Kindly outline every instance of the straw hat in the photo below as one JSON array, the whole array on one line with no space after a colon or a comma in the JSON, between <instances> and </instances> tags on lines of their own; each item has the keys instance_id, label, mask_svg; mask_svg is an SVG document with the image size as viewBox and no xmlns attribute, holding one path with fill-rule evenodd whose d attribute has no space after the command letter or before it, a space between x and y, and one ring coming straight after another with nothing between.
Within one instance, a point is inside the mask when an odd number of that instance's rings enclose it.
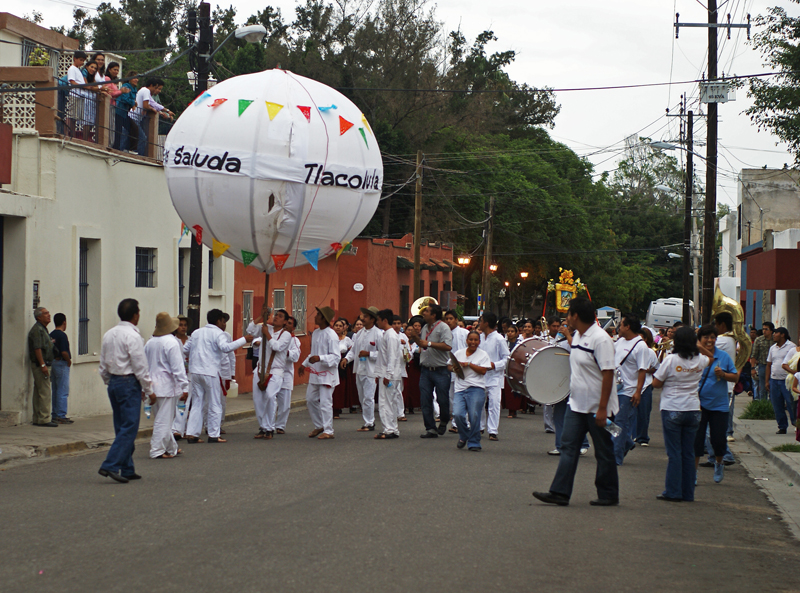
<instances>
[{"instance_id":1,"label":"straw hat","mask_svg":"<svg viewBox=\"0 0 800 593\"><path fill-rule=\"evenodd\" d=\"M379 311L377 307L373 306L371 306L367 308L360 308L361 312L365 314L370 315L376 320L377 320Z\"/></svg>"},{"instance_id":2,"label":"straw hat","mask_svg":"<svg viewBox=\"0 0 800 593\"><path fill-rule=\"evenodd\" d=\"M336 317L335 312L331 307L325 306L320 308L316 306L316 310L323 315L323 316L327 321L329 325L332 325L333 321Z\"/></svg>"},{"instance_id":3,"label":"straw hat","mask_svg":"<svg viewBox=\"0 0 800 593\"><path fill-rule=\"evenodd\" d=\"M162 312L156 315L156 327L153 333L153 337L159 337L173 333L179 326L179 319L175 317L171 317L167 312Z\"/></svg>"}]
</instances>

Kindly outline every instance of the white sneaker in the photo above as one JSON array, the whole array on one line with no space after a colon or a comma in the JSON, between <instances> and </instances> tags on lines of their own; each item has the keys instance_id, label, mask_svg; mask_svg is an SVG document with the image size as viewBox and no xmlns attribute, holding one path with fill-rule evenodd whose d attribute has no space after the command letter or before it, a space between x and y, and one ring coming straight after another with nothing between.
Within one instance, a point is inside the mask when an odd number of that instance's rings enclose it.
<instances>
[{"instance_id":1,"label":"white sneaker","mask_svg":"<svg viewBox=\"0 0 800 593\"><path fill-rule=\"evenodd\" d=\"M650 446L648 442L640 442L639 445L643 447L648 447Z\"/></svg>"},{"instance_id":2,"label":"white sneaker","mask_svg":"<svg viewBox=\"0 0 800 593\"><path fill-rule=\"evenodd\" d=\"M731 435L732 436L727 436L727 442L735 442L735 438Z\"/></svg>"},{"instance_id":3,"label":"white sneaker","mask_svg":"<svg viewBox=\"0 0 800 593\"><path fill-rule=\"evenodd\" d=\"M589 449L587 448L581 448L580 451L580 455L582 456L588 453Z\"/></svg>"},{"instance_id":4,"label":"white sneaker","mask_svg":"<svg viewBox=\"0 0 800 593\"><path fill-rule=\"evenodd\" d=\"M554 449L550 451L548 451L548 455L551 455L556 456L560 455L560 451L558 449Z\"/></svg>"}]
</instances>

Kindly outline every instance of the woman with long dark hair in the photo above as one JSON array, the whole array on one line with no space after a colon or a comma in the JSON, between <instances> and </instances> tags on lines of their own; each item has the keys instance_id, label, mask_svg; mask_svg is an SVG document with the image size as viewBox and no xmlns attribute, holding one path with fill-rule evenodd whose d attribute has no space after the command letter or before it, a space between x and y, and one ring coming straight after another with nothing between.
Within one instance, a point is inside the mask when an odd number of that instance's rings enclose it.
<instances>
[{"instance_id":1,"label":"woman with long dark hair","mask_svg":"<svg viewBox=\"0 0 800 593\"><path fill-rule=\"evenodd\" d=\"M404 404L407 414L414 414L414 408L421 408L421 398L419 384L421 375L420 356L419 346L412 342L409 347L413 359L408 363L407 370L408 377L405 382L403 393ZM408 326L413 328L417 333L421 332L424 321L421 316L414 316L409 321Z\"/></svg>"},{"instance_id":2,"label":"woman with long dark hair","mask_svg":"<svg viewBox=\"0 0 800 593\"><path fill-rule=\"evenodd\" d=\"M347 373L346 362L343 368L340 362L339 371L339 385L336 386L333 393L333 415L334 419L339 419L343 408L347 407ZM339 339L339 348L342 360L344 360L348 352L353 346L353 341L347 335L348 324L346 319L340 318L333 324L333 328Z\"/></svg>"}]
</instances>

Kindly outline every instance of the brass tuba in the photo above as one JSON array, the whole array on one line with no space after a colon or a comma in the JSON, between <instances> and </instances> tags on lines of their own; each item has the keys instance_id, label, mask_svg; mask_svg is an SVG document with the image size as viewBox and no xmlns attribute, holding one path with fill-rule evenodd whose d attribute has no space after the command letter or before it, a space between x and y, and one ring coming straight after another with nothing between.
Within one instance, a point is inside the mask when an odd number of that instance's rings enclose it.
<instances>
[{"instance_id":1,"label":"brass tuba","mask_svg":"<svg viewBox=\"0 0 800 593\"><path fill-rule=\"evenodd\" d=\"M735 361L735 366L739 373L745 365L750 355L752 345L750 337L744 328L744 313L740 304L734 300L724 295L717 284L712 305L712 317L719 313L726 312L731 314L733 319L733 326L730 333L724 335L730 335L737 342L737 351Z\"/></svg>"},{"instance_id":2,"label":"brass tuba","mask_svg":"<svg viewBox=\"0 0 800 593\"><path fill-rule=\"evenodd\" d=\"M415 301L411 306L411 313L412 317L421 315L421 311L429 305L439 305L438 301L432 297L421 297Z\"/></svg>"}]
</instances>

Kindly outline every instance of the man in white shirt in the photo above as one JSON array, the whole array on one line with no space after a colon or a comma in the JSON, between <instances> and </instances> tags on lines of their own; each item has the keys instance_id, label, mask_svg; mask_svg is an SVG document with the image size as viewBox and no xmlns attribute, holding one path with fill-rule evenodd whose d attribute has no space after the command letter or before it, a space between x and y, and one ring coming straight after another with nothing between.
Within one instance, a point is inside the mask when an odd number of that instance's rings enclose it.
<instances>
[{"instance_id":1,"label":"man in white shirt","mask_svg":"<svg viewBox=\"0 0 800 593\"><path fill-rule=\"evenodd\" d=\"M286 427L291 405L291 398L294 385L294 380L295 364L299 361L301 353L299 339L294 334L297 322L295 318L291 316L287 320L285 327L292 337L287 351L282 385L277 397L277 409L275 425L275 430L276 434L285 434Z\"/></svg>"},{"instance_id":2,"label":"man in white shirt","mask_svg":"<svg viewBox=\"0 0 800 593\"><path fill-rule=\"evenodd\" d=\"M293 338L290 331L285 330L288 313L283 309L278 309L273 315L271 325L250 323L247 333L257 338L262 338L257 369L253 374L253 396L256 415L259 426L259 432L253 437L257 439L272 439L274 435L277 399L277 395L281 390L288 359L287 354Z\"/></svg>"},{"instance_id":3,"label":"man in white shirt","mask_svg":"<svg viewBox=\"0 0 800 593\"><path fill-rule=\"evenodd\" d=\"M335 317L335 312L330 306L316 309L315 323L318 327L312 334L310 354L303 362L298 372L302 378L308 368L310 375L306 395L308 410L315 428L308 434L309 438L334 439L333 420L333 390L339 383L338 365L341 361L338 336L331 326Z\"/></svg>"},{"instance_id":4,"label":"man in white shirt","mask_svg":"<svg viewBox=\"0 0 800 593\"><path fill-rule=\"evenodd\" d=\"M636 434L636 409L639 404L650 362L647 345L640 334L641 324L637 316L627 313L622 316L619 328L619 337L615 344L615 358L619 411L615 418L615 422L621 429L621 434L614 439L614 452L617 465L622 465L625 457L629 451L636 447L631 435Z\"/></svg>"},{"instance_id":5,"label":"man in white shirt","mask_svg":"<svg viewBox=\"0 0 800 593\"><path fill-rule=\"evenodd\" d=\"M223 386L222 390L221 405L221 427L223 423L224 425L227 399L227 394L231 387L231 382L235 381L236 363L236 353L232 351L223 356L221 362L220 377ZM226 326L222 329L229 343L233 341L231 333L226 331L230 316L228 313L223 312L223 318ZM226 434L225 430L221 428L219 434Z\"/></svg>"},{"instance_id":6,"label":"man in white shirt","mask_svg":"<svg viewBox=\"0 0 800 593\"><path fill-rule=\"evenodd\" d=\"M599 498L589 503L594 506L613 506L619 504L619 485L611 435L606 429L608 418L616 413L619 407L616 391L612 389L614 382L614 345L610 337L596 322L594 305L585 297L577 297L571 301L567 314L567 323L578 332L573 337L570 358L570 395L569 408L566 413L562 438L562 448L558 469L548 492L533 492L533 496L544 502L565 506L569 504L579 457L579 447L587 432L592 436L597 464L595 483Z\"/></svg>"},{"instance_id":7,"label":"man in white shirt","mask_svg":"<svg viewBox=\"0 0 800 593\"><path fill-rule=\"evenodd\" d=\"M714 318L717 334L716 347L728 354L732 361L736 361L737 347L737 343L732 334L733 324L733 318L731 314L727 312L718 313ZM734 406L735 398L734 389L736 381L732 382L727 382L729 405L729 410L727 434L727 439L729 443L735 440L733 436L733 426Z\"/></svg>"},{"instance_id":8,"label":"man in white shirt","mask_svg":"<svg viewBox=\"0 0 800 593\"><path fill-rule=\"evenodd\" d=\"M450 329L452 334L453 343L451 352L455 352L466 348L466 341L469 331L457 325L459 321L457 312L453 310L447 310L444 316L444 320ZM456 374L452 372L449 392L450 410L453 410L454 403ZM454 415L452 416L449 432L458 433L458 429L456 423Z\"/></svg>"},{"instance_id":9,"label":"man in white shirt","mask_svg":"<svg viewBox=\"0 0 800 593\"><path fill-rule=\"evenodd\" d=\"M348 363L354 361L354 371L364 424L358 431L365 432L374 430L375 414L375 370L378 354L378 345L382 332L376 325L378 308L372 306L368 308L362 308L360 318L365 326L353 336L353 346L340 362L343 369Z\"/></svg>"},{"instance_id":10,"label":"man in white shirt","mask_svg":"<svg viewBox=\"0 0 800 593\"><path fill-rule=\"evenodd\" d=\"M111 478L120 483L126 483L130 480L141 478L135 472L132 456L139 426L141 402L153 393L147 360L144 353L144 344L137 327L140 316L138 302L134 299L125 299L117 306L120 323L105 334L102 341L99 369L99 373L107 387L113 414L115 439L99 471L100 475Z\"/></svg>"},{"instance_id":11,"label":"man in white shirt","mask_svg":"<svg viewBox=\"0 0 800 593\"><path fill-rule=\"evenodd\" d=\"M159 117L159 110L152 104L152 96L158 94L164 85L164 81L156 78L149 78L145 81L145 85L137 91L136 102L135 108L129 112L130 117L137 123L139 131L137 153L141 156L146 156L147 152L148 134L148 123L150 117Z\"/></svg>"},{"instance_id":12,"label":"man in white shirt","mask_svg":"<svg viewBox=\"0 0 800 593\"><path fill-rule=\"evenodd\" d=\"M500 409L505 367L509 356L508 344L504 337L496 331L497 321L497 315L491 312L485 312L481 317L479 324L481 335L481 343L480 348L487 353L491 362L491 370L485 374L485 388L488 400L488 419L482 418L481 430L488 429L489 441L498 441Z\"/></svg>"},{"instance_id":13,"label":"man in white shirt","mask_svg":"<svg viewBox=\"0 0 800 593\"><path fill-rule=\"evenodd\" d=\"M777 434L786 434L789 423L786 416L787 412L792 425L796 422L796 404L785 384L785 380L788 373L782 366L788 354L792 354L796 347L791 341L788 329L784 327L779 327L773 331L774 344L770 348L767 360L766 374L769 378L769 392L778 426Z\"/></svg>"},{"instance_id":14,"label":"man in white shirt","mask_svg":"<svg viewBox=\"0 0 800 593\"><path fill-rule=\"evenodd\" d=\"M397 417L398 421L406 421L403 394L404 383L403 379L407 378L407 364L411 359L410 349L407 337L403 332L401 316L395 315L392 321L392 327L399 337L401 345L401 379L397 385L399 395L399 399L397 413Z\"/></svg>"},{"instance_id":15,"label":"man in white shirt","mask_svg":"<svg viewBox=\"0 0 800 593\"><path fill-rule=\"evenodd\" d=\"M89 93L83 88L79 86L86 84L82 69L83 65L88 57L85 52L78 50L73 53L73 65L68 69L67 78L69 85L80 87L71 89L69 95L69 99L67 121L67 133L77 138L82 138L82 130L77 130L79 123L82 122L84 113L84 100Z\"/></svg>"},{"instance_id":16,"label":"man in white shirt","mask_svg":"<svg viewBox=\"0 0 800 593\"><path fill-rule=\"evenodd\" d=\"M399 336L392 326L393 313L391 309L385 309L377 312L377 326L382 333L380 337L378 355L375 371L379 397L379 413L383 429L381 433L375 435L375 439L381 440L394 439L400 437L397 419L398 397L402 407L402 394L398 387L402 382L402 348Z\"/></svg>"},{"instance_id":17,"label":"man in white shirt","mask_svg":"<svg viewBox=\"0 0 800 593\"><path fill-rule=\"evenodd\" d=\"M188 411L186 434L188 443L199 443L204 421L203 409L205 400L208 399L208 413L206 421L209 443L226 443L226 439L220 437L220 428L222 408L220 400L222 396L220 380L222 357L252 341L253 337L249 335L229 343L223 331L225 324L223 313L220 309L212 309L207 314L207 325L194 331L183 347L184 354L189 356L189 371L191 375L191 396L187 405Z\"/></svg>"},{"instance_id":18,"label":"man in white shirt","mask_svg":"<svg viewBox=\"0 0 800 593\"><path fill-rule=\"evenodd\" d=\"M188 393L188 381L185 369L181 343L172 333L178 328L179 322L178 318L172 318L166 311L157 315L155 329L150 340L145 344L144 351L149 367L153 391L150 400L154 419L153 432L150 443L150 458L173 458L181 452L173 435L172 430L176 409L175 399L187 400Z\"/></svg>"}]
</instances>

